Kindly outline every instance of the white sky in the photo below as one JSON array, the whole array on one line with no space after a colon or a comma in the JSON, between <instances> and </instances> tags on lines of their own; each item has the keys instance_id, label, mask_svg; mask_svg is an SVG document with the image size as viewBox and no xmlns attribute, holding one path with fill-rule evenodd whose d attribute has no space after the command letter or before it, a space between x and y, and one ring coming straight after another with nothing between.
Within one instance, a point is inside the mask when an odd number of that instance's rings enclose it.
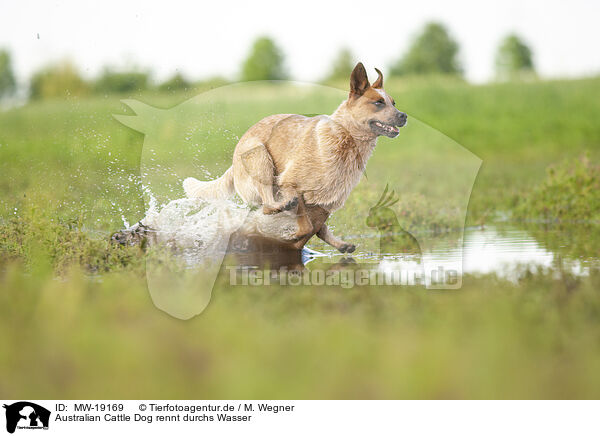
<instances>
[{"instance_id":1,"label":"white sky","mask_svg":"<svg viewBox=\"0 0 600 436\"><path fill-rule=\"evenodd\" d=\"M376 65L384 70L405 51L415 33L429 20L439 20L446 24L461 46L460 55L469 80L480 82L492 78L494 53L499 40L509 32L518 32L532 47L538 72L548 77L593 75L600 73L600 1L506 0L493 2L457 0L368 1L331 3L324 0L280 1L249 0L237 3L226 0L183 2L177 0L161 1L106 1L89 2L73 0L0 0L0 46L11 50L15 70L22 82L38 68L54 60L70 57L86 76L93 76L106 64L120 67L133 64L151 69L159 81L179 70L194 80L218 74L234 79L253 39L258 35L267 34L274 37L286 55L288 68L294 79L306 81L318 80L326 73L337 50L347 45L371 72Z\"/></svg>"}]
</instances>

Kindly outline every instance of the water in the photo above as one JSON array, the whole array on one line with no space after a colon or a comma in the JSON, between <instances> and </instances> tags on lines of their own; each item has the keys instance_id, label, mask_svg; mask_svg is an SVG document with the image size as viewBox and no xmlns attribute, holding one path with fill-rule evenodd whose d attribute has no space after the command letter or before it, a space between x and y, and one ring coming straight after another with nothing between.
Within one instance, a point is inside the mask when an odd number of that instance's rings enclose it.
<instances>
[{"instance_id":1,"label":"water","mask_svg":"<svg viewBox=\"0 0 600 436\"><path fill-rule=\"evenodd\" d=\"M467 228L464 233L464 241L463 248L449 246L443 242L430 251L422 253L422 259L440 265L451 265L462 258L463 274L480 275L494 273L499 277L515 282L527 272L558 270L580 276L589 274L590 268L600 266L599 256L582 255L578 256L564 254L561 249L567 247L572 243L568 234L560 229L546 229L539 226L536 230L543 236L551 236L563 242L557 249L550 248L533 236L532 232L513 225L500 225L481 228ZM402 268L406 269L417 268L420 260L412 256L400 255L386 255L379 263L379 268L385 271Z\"/></svg>"},{"instance_id":2,"label":"water","mask_svg":"<svg viewBox=\"0 0 600 436\"><path fill-rule=\"evenodd\" d=\"M290 213L267 215L231 201L206 202L198 199L173 200L160 208L153 203L141 223L120 234L123 243L147 241L151 248L146 255L146 277L151 298L157 307L180 319L188 319L202 312L208 305L216 279L221 274L225 274L232 284L268 285L272 278L280 283L294 285L329 285L347 287L358 285L424 285L430 289L457 289L461 287L463 275L495 274L501 278L515 282L531 272L543 271L559 277L569 274L580 276L587 275L600 264L595 241L600 239L597 229L565 229L536 226L525 228L507 224L465 229L461 243L461 233L427 236L422 242L415 238L395 239L396 244L389 244L389 235L381 235L379 239L371 235L355 236L348 240L359 245L355 253L343 255L314 238L305 250L298 250L286 242L294 235L297 218ZM382 247L393 247L394 252L381 252ZM286 274L281 270L299 272L304 274Z\"/></svg>"},{"instance_id":3,"label":"water","mask_svg":"<svg viewBox=\"0 0 600 436\"><path fill-rule=\"evenodd\" d=\"M294 219L292 215L267 216L230 201L208 203L197 200L183 199L170 202L159 210L153 205L142 222L156 230L156 241L174 247L179 247L188 266L197 266L208 260L239 265L244 268L264 268L266 264L273 268L304 269L328 268L337 264L357 264L389 274L399 270L408 271L420 271L427 264L449 270L462 261L462 273L476 275L494 273L499 277L516 282L525 272L558 270L580 276L589 274L590 269L600 266L598 254L593 250L586 250L580 239L593 239L591 235L550 227L534 226L526 229L507 224L465 229L463 246L456 245L456 235L440 236L431 247L420 252L374 253L359 249L373 236L352 239L360 248L352 255L341 255L331 247L319 245L320 250L316 251L308 248L302 252L286 249L279 245L252 240L248 243L240 243L239 232L245 235L266 234L283 239L290 239L294 232ZM576 251L578 246L584 249L580 252Z\"/></svg>"}]
</instances>

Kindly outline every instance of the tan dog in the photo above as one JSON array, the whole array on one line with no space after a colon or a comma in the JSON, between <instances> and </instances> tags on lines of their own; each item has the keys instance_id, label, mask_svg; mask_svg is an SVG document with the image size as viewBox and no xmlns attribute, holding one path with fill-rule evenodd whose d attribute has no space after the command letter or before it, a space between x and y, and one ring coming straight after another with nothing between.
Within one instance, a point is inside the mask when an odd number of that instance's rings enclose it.
<instances>
[{"instance_id":1,"label":"tan dog","mask_svg":"<svg viewBox=\"0 0 600 436\"><path fill-rule=\"evenodd\" d=\"M407 116L395 108L395 102L383 89L383 75L377 68L378 77L371 87L363 63L358 63L351 74L349 96L331 116L322 115L313 117L287 114L272 115L263 119L249 129L238 142L233 155L233 165L218 179L206 183L191 177L182 182L187 196L192 198L215 199L227 198L236 193L248 204L262 207L265 214L293 211L297 213L299 230L296 235L297 246L302 247L314 234L342 252L354 252L355 246L339 239L330 232L325 223L329 214L343 206L351 191L358 183L376 143L377 136L384 135L394 139L399 133L399 127L405 126Z\"/></svg>"}]
</instances>

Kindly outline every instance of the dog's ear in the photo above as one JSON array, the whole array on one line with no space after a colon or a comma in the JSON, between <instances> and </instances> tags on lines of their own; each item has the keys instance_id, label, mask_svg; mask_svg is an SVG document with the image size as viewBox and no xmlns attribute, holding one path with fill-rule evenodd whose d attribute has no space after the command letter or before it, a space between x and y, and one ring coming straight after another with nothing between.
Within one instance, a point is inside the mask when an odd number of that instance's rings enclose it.
<instances>
[{"instance_id":1,"label":"dog's ear","mask_svg":"<svg viewBox=\"0 0 600 436\"><path fill-rule=\"evenodd\" d=\"M359 62L352 71L350 79L350 98L357 98L364 94L364 93L370 86L367 75L366 71L363 64Z\"/></svg>"},{"instance_id":2,"label":"dog's ear","mask_svg":"<svg viewBox=\"0 0 600 436\"><path fill-rule=\"evenodd\" d=\"M372 87L378 89L383 88L383 75L379 69L375 68L376 71L378 75L378 77L374 83L373 83Z\"/></svg>"}]
</instances>

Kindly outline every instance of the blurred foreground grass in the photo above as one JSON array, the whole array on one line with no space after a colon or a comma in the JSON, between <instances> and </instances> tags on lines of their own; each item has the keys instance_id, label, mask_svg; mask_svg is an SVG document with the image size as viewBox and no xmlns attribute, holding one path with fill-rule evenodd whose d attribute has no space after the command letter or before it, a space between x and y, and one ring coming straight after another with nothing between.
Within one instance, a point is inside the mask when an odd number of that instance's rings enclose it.
<instances>
[{"instance_id":1,"label":"blurred foreground grass","mask_svg":"<svg viewBox=\"0 0 600 436\"><path fill-rule=\"evenodd\" d=\"M114 272L93 281L76 270L57 280L49 270L37 269L33 275L24 275L18 266L9 265L0 278L0 371L11 376L0 379L0 396L7 398L318 398L598 398L600 391L600 308L598 272L583 280L572 277L525 276L517 286L489 277L466 277L461 291L434 292L412 287L359 287L348 289L329 287L229 286L225 273L214 288L212 302L201 316L184 323L153 308L143 278L133 272Z\"/></svg>"}]
</instances>

